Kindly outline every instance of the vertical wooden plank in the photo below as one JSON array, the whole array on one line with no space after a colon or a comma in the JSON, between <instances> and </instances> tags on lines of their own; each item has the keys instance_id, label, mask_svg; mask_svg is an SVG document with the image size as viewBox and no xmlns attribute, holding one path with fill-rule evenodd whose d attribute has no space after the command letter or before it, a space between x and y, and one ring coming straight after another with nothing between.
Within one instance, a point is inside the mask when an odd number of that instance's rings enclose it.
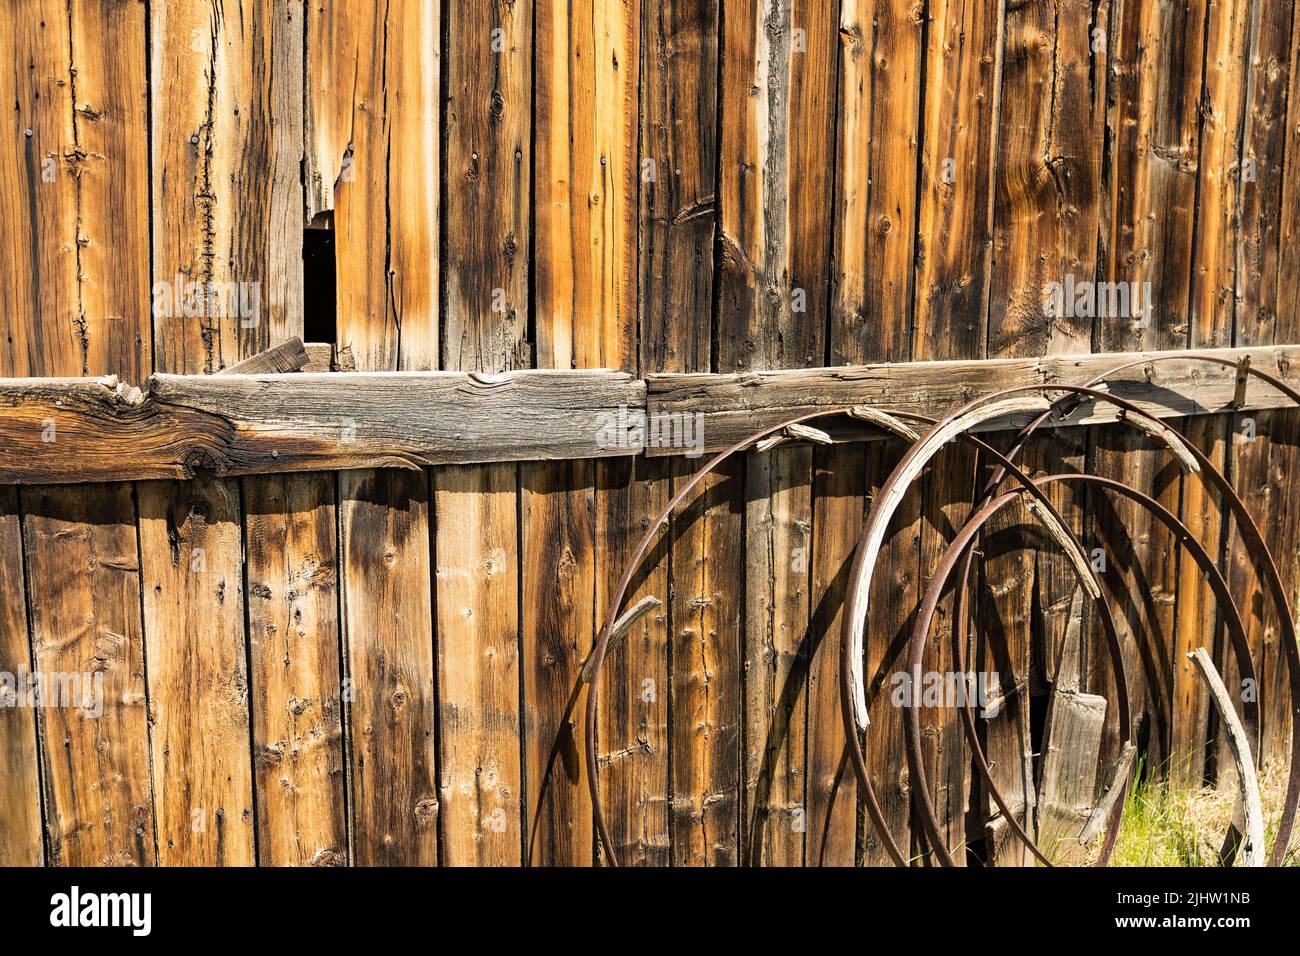
<instances>
[{"instance_id":1,"label":"vertical wooden plank","mask_svg":"<svg viewBox=\"0 0 1300 956\"><path fill-rule=\"evenodd\" d=\"M914 5L904 2L873 4L844 0L840 15L841 67L834 234L835 263L828 350L833 364L908 360L911 348L912 278L915 247L923 63L922 20ZM816 451L819 482L814 520L814 616L809 694L809 864L850 865L856 856L852 830L861 830L861 854L867 866L891 863L864 812L856 812L856 780L842 760L842 726L838 687L838 634L847 567L873 487L883 479L898 456L893 445L875 444ZM887 675L904 667L902 630L916 576L918 529L914 506L902 508L881 551L880 572L873 581L872 614L866 637L867 671L873 678L866 752L882 810L891 833L906 846L910 831L910 800L902 739L901 711L889 702Z\"/></svg>"},{"instance_id":2,"label":"vertical wooden plank","mask_svg":"<svg viewBox=\"0 0 1300 956\"><path fill-rule=\"evenodd\" d=\"M839 445L814 451L814 473L810 595L812 618L806 654L808 672L806 765L805 864L811 866L852 866L856 861L858 836L857 780L846 760L843 726L839 709L839 640L849 569L864 518L868 453L861 447ZM899 774L878 776L881 791L892 793ZM902 812L892 819L906 830L906 800L902 802ZM871 714L873 722L886 717L878 711ZM881 641L868 641L871 649L879 649Z\"/></svg>"},{"instance_id":3,"label":"vertical wooden plank","mask_svg":"<svg viewBox=\"0 0 1300 956\"><path fill-rule=\"evenodd\" d=\"M825 291L829 285L830 207L833 193L834 117L827 105L834 102L837 79L836 25L810 3L785 0L736 0L724 7L722 59L722 152L719 213L720 231L718 360L721 371L815 366L824 362L827 320Z\"/></svg>"},{"instance_id":4,"label":"vertical wooden plank","mask_svg":"<svg viewBox=\"0 0 1300 956\"><path fill-rule=\"evenodd\" d=\"M1071 291L1069 308L1059 310L1050 293L1096 279L1104 117L1105 36L1107 6L1084 2L1029 3L1007 10L1004 36L992 238L993 257L988 324L988 357L1070 354L1090 351L1093 318L1076 312ZM1036 814L1031 710L1054 674L1068 622L1067 610L1078 580L1054 542L1037 548L1038 536L1020 533L1035 522L1018 506L994 518L984 536L979 654L981 672L997 671L1008 704L982 723L986 750L998 786L1031 834ZM1031 473L1080 469L1084 458L1083 434L1075 430L1039 434L1021 459ZM1033 857L1011 834L994 803L986 794L982 810L987 816L986 857L994 865L1033 865ZM1079 531L1083 517L1076 490L1057 485L1048 491L1067 522ZM1041 635L1037 661L1034 652L1036 632Z\"/></svg>"},{"instance_id":5,"label":"vertical wooden plank","mask_svg":"<svg viewBox=\"0 0 1300 956\"><path fill-rule=\"evenodd\" d=\"M17 706L22 688L16 686L3 691L5 707L0 708L0 866L39 866L45 861L42 833L42 797L38 766L36 712L30 707ZM16 489L0 486L0 590L6 597L0 605L0 670L13 675L28 672L33 667L28 632L22 546L22 531Z\"/></svg>"},{"instance_id":6,"label":"vertical wooden plank","mask_svg":"<svg viewBox=\"0 0 1300 956\"><path fill-rule=\"evenodd\" d=\"M832 111L838 83L837 25L811 3L782 0L745 0L724 5L722 51L719 305L717 362L721 371L817 365L825 360L835 129ZM812 455L809 448L783 448L749 460L746 475L745 751L742 847L745 862L799 865L803 863L803 833L793 826L804 822L808 601Z\"/></svg>"},{"instance_id":7,"label":"vertical wooden plank","mask_svg":"<svg viewBox=\"0 0 1300 956\"><path fill-rule=\"evenodd\" d=\"M437 648L439 681L440 775L443 862L448 865L519 865L522 846L519 690L519 582L516 465L435 468L433 478L436 517Z\"/></svg>"},{"instance_id":8,"label":"vertical wooden plank","mask_svg":"<svg viewBox=\"0 0 1300 956\"><path fill-rule=\"evenodd\" d=\"M600 779L607 823L622 865L668 866L671 862L668 767L669 763L669 542L662 535L636 575L624 606L629 607L647 596L657 597L663 605L636 625L606 658L599 709ZM596 627L604 625L613 591L634 548L670 495L669 462L622 459L598 464L596 524Z\"/></svg>"},{"instance_id":9,"label":"vertical wooden plank","mask_svg":"<svg viewBox=\"0 0 1300 956\"><path fill-rule=\"evenodd\" d=\"M931 6L926 39L926 69L915 285L913 359L978 358L986 355L986 311L988 307L993 192L994 122L998 112L1002 21L997 6L946 0ZM928 707L922 716L932 797L943 834L958 863L964 862L970 763L952 710ZM975 473L973 455L964 447L950 449L923 485L918 586L924 590L945 543L968 513ZM941 606L942 619L931 639L924 670L945 673L953 670L950 638L951 596Z\"/></svg>"},{"instance_id":10,"label":"vertical wooden plank","mask_svg":"<svg viewBox=\"0 0 1300 956\"><path fill-rule=\"evenodd\" d=\"M243 485L253 743L256 789L259 859L264 865L331 866L347 863L339 651L337 525L332 476L305 473L248 478Z\"/></svg>"},{"instance_id":11,"label":"vertical wooden plank","mask_svg":"<svg viewBox=\"0 0 1300 956\"><path fill-rule=\"evenodd\" d=\"M333 209L337 276L337 345L351 349L359 370L423 370L439 365L438 285L440 6L435 0L403 0L380 8L349 4L312 5L308 11L306 125L307 214ZM341 473L338 500L346 671L354 696L347 709L354 861L361 864L430 865L437 861L436 709L427 474L374 469Z\"/></svg>"},{"instance_id":12,"label":"vertical wooden plank","mask_svg":"<svg viewBox=\"0 0 1300 956\"><path fill-rule=\"evenodd\" d=\"M1155 5L1116 0L1111 31L1111 90L1107 121L1111 153L1108 159L1109 236L1102 276L1108 281L1137 283L1145 305L1121 315L1098 315L1094 344L1102 351L1186 347L1193 274L1192 258L1207 4ZM1167 718L1172 692L1176 573L1171 534L1145 511L1128 502L1097 495L1089 499L1098 509L1094 543L1108 554L1107 584L1114 589L1133 707L1151 766L1162 766L1168 753L1170 730ZM1168 455L1128 429L1107 428L1096 430L1090 471L1119 479L1155 497L1172 510L1178 510L1179 476ZM1098 636L1089 657L1091 691L1100 694L1109 686L1109 662ZM1107 711L1102 747L1103 779L1117 756L1113 708Z\"/></svg>"},{"instance_id":13,"label":"vertical wooden plank","mask_svg":"<svg viewBox=\"0 0 1300 956\"><path fill-rule=\"evenodd\" d=\"M636 349L636 198L640 0L535 0L534 179L534 305L539 368L621 367L634 360Z\"/></svg>"},{"instance_id":14,"label":"vertical wooden plank","mask_svg":"<svg viewBox=\"0 0 1300 956\"><path fill-rule=\"evenodd\" d=\"M1213 4L1208 7L1198 166L1197 224L1193 257L1189 344L1198 349L1232 344L1237 280L1237 251L1240 238L1242 171L1240 166L1252 4L1240 0ZM1171 717L1168 772L1175 786L1199 786L1207 770L1206 738L1211 710L1203 681L1188 654L1209 641L1207 626L1216 621L1213 599L1196 564L1180 553L1172 660ZM1182 480L1181 520L1213 555L1221 546L1223 515L1216 496L1207 492L1203 481L1195 477ZM1199 417L1186 420L1184 434L1212 459L1217 468L1224 469L1227 421L1217 417ZM1236 662L1226 646L1220 656L1221 667Z\"/></svg>"},{"instance_id":15,"label":"vertical wooden plank","mask_svg":"<svg viewBox=\"0 0 1300 956\"><path fill-rule=\"evenodd\" d=\"M593 641L595 583L593 462L587 461L520 465L520 516L523 653L523 699L528 821L526 861L539 865L587 865L592 861L593 840L590 801L580 743L580 670Z\"/></svg>"},{"instance_id":16,"label":"vertical wooden plank","mask_svg":"<svg viewBox=\"0 0 1300 956\"><path fill-rule=\"evenodd\" d=\"M430 370L438 367L440 347L440 221L442 161L441 16L442 0L399 0L388 3L382 79L387 125L386 188L383 209L387 212L386 314L398 337L398 368L405 370ZM378 358L374 316L364 316L365 333L357 335ZM348 250L344 255L377 258L374 250L339 239L339 248ZM340 342L346 342L347 324L362 318L340 303Z\"/></svg>"},{"instance_id":17,"label":"vertical wooden plank","mask_svg":"<svg viewBox=\"0 0 1300 956\"><path fill-rule=\"evenodd\" d=\"M351 348L359 369L427 369L436 364L438 349L439 108L440 39L439 0L401 0L381 6L354 4L308 4L305 140L306 206L308 219L333 209L337 279L337 341L341 348Z\"/></svg>"},{"instance_id":18,"label":"vertical wooden plank","mask_svg":"<svg viewBox=\"0 0 1300 956\"><path fill-rule=\"evenodd\" d=\"M158 860L161 865L251 865L255 862L253 805L238 484L202 479L189 482L149 482L138 485L140 536L153 774L158 834Z\"/></svg>"},{"instance_id":19,"label":"vertical wooden plank","mask_svg":"<svg viewBox=\"0 0 1300 956\"><path fill-rule=\"evenodd\" d=\"M12 219L6 232L0 303L5 315L16 317L7 327L5 348L0 350L0 375L83 375L82 349L79 328L77 174L80 165L74 129L73 92L69 71L70 25L66 3L47 1L5 5L0 33L0 51L13 66L0 81L0 93L14 109L9 133L12 146L0 152L0 193Z\"/></svg>"},{"instance_id":20,"label":"vertical wooden plank","mask_svg":"<svg viewBox=\"0 0 1300 956\"><path fill-rule=\"evenodd\" d=\"M443 861L450 865L517 865L521 862L524 803L520 735L518 493L515 465L435 469L438 654L440 682L440 786L443 809ZM443 368L491 372L529 366L528 324L529 170L532 57L532 3L450 4L446 9L448 50L446 126L447 196L446 338L442 358Z\"/></svg>"},{"instance_id":21,"label":"vertical wooden plank","mask_svg":"<svg viewBox=\"0 0 1300 956\"><path fill-rule=\"evenodd\" d=\"M16 141L24 146L6 154L3 179L28 223L6 261L3 295L12 320L2 363L6 375L82 375L114 372L136 382L147 372L148 226L146 94L144 10L137 6L72 3L65 5L24 4L6 12L15 61L27 65L9 90L19 111ZM32 661L57 698L38 711L51 862L64 865L151 864L155 861L134 505L129 486L87 486L23 489L23 533L34 589L31 595ZM14 807L17 828L40 809ZM21 761L26 750L16 741L15 761ZM107 44L111 36L117 45L110 59ZM10 567L23 567L15 550ZM14 852L30 852L20 840Z\"/></svg>"},{"instance_id":22,"label":"vertical wooden plank","mask_svg":"<svg viewBox=\"0 0 1300 956\"><path fill-rule=\"evenodd\" d=\"M452 3L447 7L448 83L446 115L447 197L447 258L446 347L442 366L449 369L495 371L529 366L528 324L529 170L531 142L532 8L530 0L510 3L498 0L490 3Z\"/></svg>"},{"instance_id":23,"label":"vertical wooden plank","mask_svg":"<svg viewBox=\"0 0 1300 956\"><path fill-rule=\"evenodd\" d=\"M642 5L645 50L642 57L641 106L641 223L640 228L641 306L640 367L643 371L708 371L710 367L717 166L717 84L719 0L666 0Z\"/></svg>"},{"instance_id":24,"label":"vertical wooden plank","mask_svg":"<svg viewBox=\"0 0 1300 956\"><path fill-rule=\"evenodd\" d=\"M424 472L387 469L343 472L339 477L339 516L342 581L342 620L346 641L349 757L354 861L359 865L434 865L437 861L437 785L435 769L435 708L427 477Z\"/></svg>"},{"instance_id":25,"label":"vertical wooden plank","mask_svg":"<svg viewBox=\"0 0 1300 956\"><path fill-rule=\"evenodd\" d=\"M1279 232L1279 250L1277 303L1280 323L1286 331L1293 332L1300 323L1300 267L1300 192L1300 25L1293 16L1292 35L1287 62L1287 115L1284 127L1284 164L1280 192L1281 224Z\"/></svg>"},{"instance_id":26,"label":"vertical wooden plank","mask_svg":"<svg viewBox=\"0 0 1300 956\"><path fill-rule=\"evenodd\" d=\"M247 0L223 7L195 0L150 7L152 123L154 367L171 372L215 372L292 335L301 334L301 232L294 223L303 198L298 166L302 153L302 128L295 105L301 97L301 5L288 0Z\"/></svg>"},{"instance_id":27,"label":"vertical wooden plank","mask_svg":"<svg viewBox=\"0 0 1300 956\"><path fill-rule=\"evenodd\" d=\"M941 0L930 6L925 55L926 70L915 283L915 321L912 360L978 358L985 355L985 317L990 291L991 210L993 193L994 130L1003 25L997 7L960 0Z\"/></svg>"},{"instance_id":28,"label":"vertical wooden plank","mask_svg":"<svg viewBox=\"0 0 1300 956\"><path fill-rule=\"evenodd\" d=\"M155 858L142 634L140 620L140 576L131 485L91 485L72 496L60 489L34 488L24 493L24 537L30 580L38 583L31 606L32 642L45 696L39 714L45 746L42 753L51 862L57 865L153 865Z\"/></svg>"},{"instance_id":29,"label":"vertical wooden plank","mask_svg":"<svg viewBox=\"0 0 1300 956\"><path fill-rule=\"evenodd\" d=\"M74 163L68 171L76 180L78 216L77 253L79 303L78 336L86 375L99 369L111 371L134 383L150 369L150 332L145 318L149 309L149 185L146 11L142 5L80 1L68 4L72 28Z\"/></svg>"},{"instance_id":30,"label":"vertical wooden plank","mask_svg":"<svg viewBox=\"0 0 1300 956\"><path fill-rule=\"evenodd\" d=\"M830 365L907 360L910 347L910 303L917 208L916 196L922 77L922 20L911 0L888 0L882 3L842 0L840 18L841 78L835 204L835 271L830 324Z\"/></svg>"},{"instance_id":31,"label":"vertical wooden plank","mask_svg":"<svg viewBox=\"0 0 1300 956\"><path fill-rule=\"evenodd\" d=\"M681 504L672 522L671 691L672 858L675 866L731 866L740 863L740 802L742 690L739 678L741 666L741 592L735 584L744 567L742 527L743 462L733 460L702 481L697 491ZM674 483L682 481L696 470L686 460L674 459Z\"/></svg>"},{"instance_id":32,"label":"vertical wooden plank","mask_svg":"<svg viewBox=\"0 0 1300 956\"><path fill-rule=\"evenodd\" d=\"M804 446L752 454L746 464L745 532L746 536L744 643L745 704L744 805L742 824L743 860L752 865L799 866L804 860L807 702L810 550L813 527L811 474L812 448Z\"/></svg>"}]
</instances>

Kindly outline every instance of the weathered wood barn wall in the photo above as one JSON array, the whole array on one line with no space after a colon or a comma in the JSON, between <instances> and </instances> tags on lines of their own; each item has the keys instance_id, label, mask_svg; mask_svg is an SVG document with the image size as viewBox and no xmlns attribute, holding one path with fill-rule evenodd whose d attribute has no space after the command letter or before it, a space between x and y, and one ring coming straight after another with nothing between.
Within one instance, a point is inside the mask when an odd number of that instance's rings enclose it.
<instances>
[{"instance_id":1,"label":"weathered wood barn wall","mask_svg":"<svg viewBox=\"0 0 1300 956\"><path fill-rule=\"evenodd\" d=\"M0 209L0 376L147 376L152 372L214 373L287 338L325 328L360 370L575 368L699 372L1300 342L1300 37L1291 0L388 0L13 0L0 8ZM599 860L570 696L630 547L698 460L630 458L0 489L0 670L102 671L107 705L97 722L65 709L0 708L0 864L587 864ZM884 443L779 447L728 466L682 508L634 587L666 600L612 656L601 691L600 783L622 862L685 865L886 863L844 766L836 641L846 570L870 495L901 451ZM1164 529L1125 504L1061 492L1060 505L1087 542L1110 555L1149 763L1195 783L1217 763L1206 698L1185 652L1206 641L1215 605ZM1021 690L984 730L999 783L1021 806L1034 803L1033 728L1064 651L1074 587L1067 565L1012 512L984 538L980 575L981 667L1017 674ZM1165 501L1222 557L1261 659L1267 755L1290 747L1278 630L1211 497L1128 430L1066 428L1036 440L1030 465L1118 476ZM904 509L884 552L868 637L869 675L892 671L918 592L974 494L975 457L954 447ZM1293 586L1298 581L1300 416L1187 418L1184 433L1233 475ZM953 844L1002 865L1030 859L967 816L986 804L950 710L925 714L934 800ZM1046 317L1044 287L1066 279L1151 283L1151 309L1137 317ZM257 283L261 321L154 314L155 289L177 281ZM894 833L910 832L900 710L875 696L868 753ZM1089 625L1080 638L1084 686L1105 694L1110 678ZM336 274L303 262L306 226L328 226ZM320 284L333 283L334 316L311 313ZM951 667L947 642L934 638L928 668Z\"/></svg>"}]
</instances>

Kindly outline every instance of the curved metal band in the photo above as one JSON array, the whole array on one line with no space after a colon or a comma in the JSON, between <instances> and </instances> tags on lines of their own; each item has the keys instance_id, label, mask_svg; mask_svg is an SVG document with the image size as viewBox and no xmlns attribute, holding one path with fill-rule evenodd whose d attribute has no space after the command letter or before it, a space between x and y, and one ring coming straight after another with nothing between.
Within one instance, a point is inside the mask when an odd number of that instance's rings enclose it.
<instances>
[{"instance_id":1,"label":"curved metal band","mask_svg":"<svg viewBox=\"0 0 1300 956\"><path fill-rule=\"evenodd\" d=\"M1203 474L1214 484L1233 515L1238 531L1247 539L1245 545L1257 575L1263 578L1270 592L1282 633L1282 645L1287 664L1293 740L1300 740L1300 648L1293 609L1274 557L1257 525L1231 483L1198 448L1187 442L1186 447L1197 461ZM1189 352L1184 354L1156 356L1135 360L1108 370L1086 383L1090 387L1098 385L1115 375L1130 369L1170 361L1198 361L1242 370L1266 383L1300 405L1300 391L1270 373L1211 354ZM1286 854L1300 805L1300 747L1292 746L1285 799L1277 833L1269 857L1269 866L1280 866ZM1050 412L1039 416L1018 434L1006 456L1014 461L1026 442L1049 416ZM980 503L995 492L1006 473L998 469L990 479ZM958 581L959 599L968 579L970 558ZM1221 854L1226 857L1236 848L1226 842Z\"/></svg>"},{"instance_id":2,"label":"curved metal band","mask_svg":"<svg viewBox=\"0 0 1300 956\"><path fill-rule=\"evenodd\" d=\"M1255 674L1241 616L1218 566L1186 526L1155 499L1112 479L1084 474L1057 474L1033 480L1038 487L1061 481L1096 484L1128 497L1147 509L1174 532L1206 575L1220 605L1242 676L1253 678ZM1024 488L1019 488L988 502L965 524L945 553L930 582L919 609L910 647L909 668L914 688L919 687L920 670L932 620L942 594L960 560L985 524L1008 504L1024 495ZM916 797L924 828L941 864L952 865L929 795L919 725L913 710L919 703L914 690L913 707L904 714L909 765L916 784ZM1033 843L1008 806L993 778L976 730L973 712L968 701L960 709L964 732L983 781L1013 833L1044 865L1053 865ZM953 634L954 661L958 674L965 671L965 591L958 597ZM1252 740L1259 740L1258 703L1250 702L1243 707ZM1106 864L1114 843L1108 837L1096 864Z\"/></svg>"}]
</instances>

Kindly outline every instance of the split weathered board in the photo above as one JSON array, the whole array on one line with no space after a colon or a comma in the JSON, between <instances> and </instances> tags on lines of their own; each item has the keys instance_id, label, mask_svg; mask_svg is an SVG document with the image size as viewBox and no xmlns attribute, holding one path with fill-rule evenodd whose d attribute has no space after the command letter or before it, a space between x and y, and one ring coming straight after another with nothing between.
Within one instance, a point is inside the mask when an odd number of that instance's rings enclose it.
<instances>
[{"instance_id":1,"label":"split weathered board","mask_svg":"<svg viewBox=\"0 0 1300 956\"><path fill-rule=\"evenodd\" d=\"M644 406L644 385L625 373L527 371L497 374L459 373L304 373L269 376L154 376L145 395L111 380L50 379L0 382L0 444L4 449L0 481L18 483L187 478L198 472L232 475L347 468L399 467L525 459L556 459L628 454L634 448L635 413ZM34 464L32 452L44 453Z\"/></svg>"},{"instance_id":2,"label":"split weathered board","mask_svg":"<svg viewBox=\"0 0 1300 956\"><path fill-rule=\"evenodd\" d=\"M305 373L282 375L153 375L142 392L113 379L0 379L0 481L16 484L184 478L206 471L221 476L314 470L602 457L647 453L654 456L722 449L755 431L801 414L865 404L938 417L983 392L1022 386L1084 382L1107 369L1171 354L1157 352L964 362L931 362L749 373L653 375L645 383L624 372L531 370L488 374L447 372ZM1236 407L1236 369L1187 357L1132 368L1107 386L1158 417L1286 408L1289 398L1254 378ZM1300 384L1300 345L1207 351L1235 362L1243 357L1294 387ZM1118 409L1099 399L1049 421L1052 426L1099 424L1116 420ZM831 431L839 437L862 437L870 432L854 426ZM982 427L1008 428L1025 423L1010 417ZM656 426L666 439L682 435L692 441L653 441Z\"/></svg>"}]
</instances>

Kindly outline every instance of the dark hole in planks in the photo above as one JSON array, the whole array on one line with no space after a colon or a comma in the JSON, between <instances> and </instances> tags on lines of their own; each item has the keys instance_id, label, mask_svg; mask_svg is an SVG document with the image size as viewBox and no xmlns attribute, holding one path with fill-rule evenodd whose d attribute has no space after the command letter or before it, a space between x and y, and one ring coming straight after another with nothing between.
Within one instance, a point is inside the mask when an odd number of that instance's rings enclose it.
<instances>
[{"instance_id":1,"label":"dark hole in planks","mask_svg":"<svg viewBox=\"0 0 1300 956\"><path fill-rule=\"evenodd\" d=\"M303 246L304 318L304 341L334 343L336 339L337 274L332 213L326 212L316 217L304 231Z\"/></svg>"}]
</instances>

